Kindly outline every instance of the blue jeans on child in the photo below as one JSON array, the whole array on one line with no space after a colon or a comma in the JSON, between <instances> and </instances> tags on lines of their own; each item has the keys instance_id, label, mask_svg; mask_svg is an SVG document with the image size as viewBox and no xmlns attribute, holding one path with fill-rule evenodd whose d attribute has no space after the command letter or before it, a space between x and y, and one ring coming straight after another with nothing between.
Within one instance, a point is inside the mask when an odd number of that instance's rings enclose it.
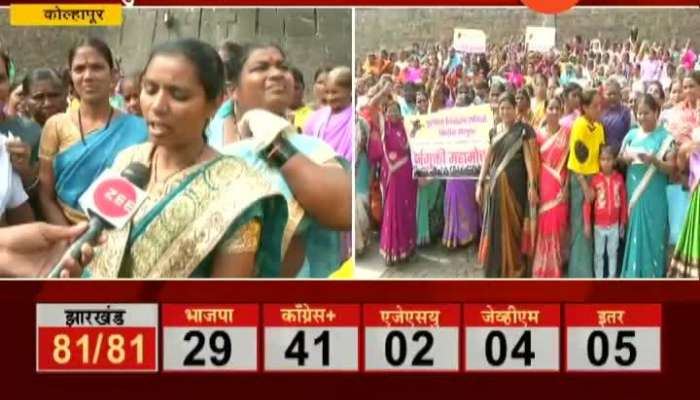
<instances>
[{"instance_id":1,"label":"blue jeans on child","mask_svg":"<svg viewBox=\"0 0 700 400\"><path fill-rule=\"evenodd\" d=\"M608 265L609 273L608 278L615 278L617 275L617 254L620 240L619 233L619 225L615 225L608 227L594 227L594 262L595 278L604 278L604 255L607 247Z\"/></svg>"}]
</instances>

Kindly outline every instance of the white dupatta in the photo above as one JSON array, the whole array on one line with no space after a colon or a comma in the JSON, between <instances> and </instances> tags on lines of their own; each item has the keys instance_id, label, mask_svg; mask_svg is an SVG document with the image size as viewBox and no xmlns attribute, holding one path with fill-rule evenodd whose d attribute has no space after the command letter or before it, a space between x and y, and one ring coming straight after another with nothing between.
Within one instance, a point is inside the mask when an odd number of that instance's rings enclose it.
<instances>
[{"instance_id":1,"label":"white dupatta","mask_svg":"<svg viewBox=\"0 0 700 400\"><path fill-rule=\"evenodd\" d=\"M10 158L5 145L6 138L0 134L0 215L4 214L5 206L9 198L12 181L12 166L10 162Z\"/></svg>"},{"instance_id":2,"label":"white dupatta","mask_svg":"<svg viewBox=\"0 0 700 400\"><path fill-rule=\"evenodd\" d=\"M5 145L8 139L3 135L0 135L0 216L4 215L5 211L9 204L17 195L17 191L21 190L24 198L26 199L26 195L22 187L20 178L14 171L10 160L10 156Z\"/></svg>"},{"instance_id":3,"label":"white dupatta","mask_svg":"<svg viewBox=\"0 0 700 400\"><path fill-rule=\"evenodd\" d=\"M651 163L647 168L647 169L640 182L635 189L630 197L628 209L628 216L632 210L648 187L653 177L657 171L657 167ZM655 158L662 160L664 155L670 148L674 140L673 136L669 134L662 143L658 151L654 154ZM623 155L628 146L624 146L620 153Z\"/></svg>"}]
</instances>

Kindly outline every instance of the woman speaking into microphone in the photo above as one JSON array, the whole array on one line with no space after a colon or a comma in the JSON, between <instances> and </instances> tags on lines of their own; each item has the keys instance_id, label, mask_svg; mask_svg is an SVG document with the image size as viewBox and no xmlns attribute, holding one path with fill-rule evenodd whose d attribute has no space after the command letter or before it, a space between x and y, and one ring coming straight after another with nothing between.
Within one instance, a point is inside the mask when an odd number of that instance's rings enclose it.
<instances>
[{"instance_id":1,"label":"woman speaking into microphone","mask_svg":"<svg viewBox=\"0 0 700 400\"><path fill-rule=\"evenodd\" d=\"M270 209L286 210L283 197L255 170L238 158L223 156L207 145L204 133L208 122L220 103L224 88L224 66L214 48L194 38L165 43L153 50L144 69L140 102L150 137L150 142L126 149L117 157L113 168L119 172L132 162L139 162L151 168L147 187L148 197L125 228L109 232L105 245L99 248L92 263L86 269L86 275L99 278L131 277L142 278L231 277L279 276L281 259L279 250L286 221L286 212L271 213Z\"/></svg>"}]
</instances>

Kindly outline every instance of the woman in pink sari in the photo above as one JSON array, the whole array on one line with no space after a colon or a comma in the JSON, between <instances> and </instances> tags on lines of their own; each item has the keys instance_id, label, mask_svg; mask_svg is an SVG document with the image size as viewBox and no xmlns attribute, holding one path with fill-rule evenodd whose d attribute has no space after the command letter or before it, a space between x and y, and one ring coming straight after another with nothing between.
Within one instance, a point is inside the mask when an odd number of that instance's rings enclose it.
<instances>
[{"instance_id":1,"label":"woman in pink sari","mask_svg":"<svg viewBox=\"0 0 700 400\"><path fill-rule=\"evenodd\" d=\"M562 274L562 269L568 247L567 235L569 227L567 189L568 176L566 165L569 148L569 130L559 123L562 111L562 100L556 96L550 100L546 108L546 125L536 132L536 137L540 150L541 167L540 172L540 204L538 222L537 242L533 264L533 277L540 278L559 278Z\"/></svg>"},{"instance_id":2,"label":"woman in pink sari","mask_svg":"<svg viewBox=\"0 0 700 400\"><path fill-rule=\"evenodd\" d=\"M408 138L405 131L398 103L392 100L386 105L386 114L387 118L381 133L382 137L381 144L377 141L371 141L370 158L373 163L381 160L381 177L384 202L380 239L380 252L388 265L407 260L411 257L415 249L417 232L416 216L417 182L413 178Z\"/></svg>"},{"instance_id":3,"label":"woman in pink sari","mask_svg":"<svg viewBox=\"0 0 700 400\"><path fill-rule=\"evenodd\" d=\"M423 81L423 71L421 67L418 59L414 56L411 60L409 65L403 72L404 82L419 83Z\"/></svg>"}]
</instances>

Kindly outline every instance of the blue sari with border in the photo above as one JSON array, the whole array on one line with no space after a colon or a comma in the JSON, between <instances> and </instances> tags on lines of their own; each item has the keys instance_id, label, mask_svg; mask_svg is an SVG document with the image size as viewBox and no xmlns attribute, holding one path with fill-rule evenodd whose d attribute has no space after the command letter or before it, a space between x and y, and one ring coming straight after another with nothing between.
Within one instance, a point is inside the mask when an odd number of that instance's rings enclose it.
<instances>
[{"instance_id":1,"label":"blue sari with border","mask_svg":"<svg viewBox=\"0 0 700 400\"><path fill-rule=\"evenodd\" d=\"M148 138L147 126L142 118L129 114L121 114L113 119L108 127L85 136L84 141L79 141L55 156L53 163L54 173L56 179L55 188L58 200L66 206L80 212L79 200L82 195L98 176L111 165L118 154L128 147L145 142Z\"/></svg>"},{"instance_id":2,"label":"blue sari with border","mask_svg":"<svg viewBox=\"0 0 700 400\"><path fill-rule=\"evenodd\" d=\"M666 274L666 248L668 241L669 230L667 192L668 176L651 165L633 163L627 167L626 185L629 215L623 261L620 276L624 278L663 278ZM659 158L663 157L673 144L673 137L662 127L658 127L655 131L644 134L639 128L631 130L623 140L621 153L628 148L641 149Z\"/></svg>"}]
</instances>

